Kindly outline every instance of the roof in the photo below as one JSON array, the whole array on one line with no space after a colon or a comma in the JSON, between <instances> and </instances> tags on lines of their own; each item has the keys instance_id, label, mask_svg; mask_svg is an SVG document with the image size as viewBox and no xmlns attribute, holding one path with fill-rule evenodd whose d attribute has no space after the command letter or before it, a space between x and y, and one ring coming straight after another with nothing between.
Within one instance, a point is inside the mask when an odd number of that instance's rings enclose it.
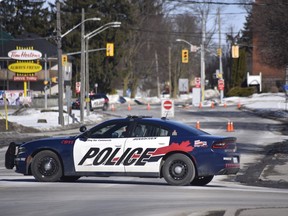
<instances>
[{"instance_id":1,"label":"roof","mask_svg":"<svg viewBox=\"0 0 288 216\"><path fill-rule=\"evenodd\" d=\"M36 50L40 51L43 55L47 53L47 57L56 57L57 55L57 46L51 42L46 38L41 37L36 34L30 33L25 33L20 36L16 37L18 38L13 38L11 35L9 38L9 34L8 34L4 32L2 33L3 37L1 36L3 43L0 42L0 57L8 57L8 52L17 48L15 47L25 47L23 48L29 47L33 47L34 50Z\"/></svg>"}]
</instances>

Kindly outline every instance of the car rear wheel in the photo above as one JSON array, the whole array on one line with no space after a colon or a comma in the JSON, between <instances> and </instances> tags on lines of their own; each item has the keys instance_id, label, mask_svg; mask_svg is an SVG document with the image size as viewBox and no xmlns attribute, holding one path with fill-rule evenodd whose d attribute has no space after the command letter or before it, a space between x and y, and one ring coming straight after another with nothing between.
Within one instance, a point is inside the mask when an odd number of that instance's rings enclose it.
<instances>
[{"instance_id":1,"label":"car rear wheel","mask_svg":"<svg viewBox=\"0 0 288 216\"><path fill-rule=\"evenodd\" d=\"M32 174L37 181L44 182L52 182L59 181L61 178L63 174L62 173L62 166L60 161L57 155L53 152L48 150L44 150L36 154L33 159L31 166L31 170Z\"/></svg>"},{"instance_id":2,"label":"car rear wheel","mask_svg":"<svg viewBox=\"0 0 288 216\"><path fill-rule=\"evenodd\" d=\"M179 186L189 185L193 180L195 176L195 169L194 165L192 161L189 157L185 155L180 153L176 153L168 157L165 162L163 166L163 171L162 169L164 179L165 179L168 184Z\"/></svg>"},{"instance_id":3,"label":"car rear wheel","mask_svg":"<svg viewBox=\"0 0 288 216\"><path fill-rule=\"evenodd\" d=\"M214 177L213 174L212 176L198 177L195 178L191 183L191 185L198 186L202 186L206 185L211 182Z\"/></svg>"}]
</instances>

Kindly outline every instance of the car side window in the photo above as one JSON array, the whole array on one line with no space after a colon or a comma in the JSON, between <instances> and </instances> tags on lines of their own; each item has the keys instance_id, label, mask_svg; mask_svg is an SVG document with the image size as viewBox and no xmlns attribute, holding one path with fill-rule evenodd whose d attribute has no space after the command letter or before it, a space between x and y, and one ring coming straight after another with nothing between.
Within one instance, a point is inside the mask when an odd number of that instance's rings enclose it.
<instances>
[{"instance_id":1,"label":"car side window","mask_svg":"<svg viewBox=\"0 0 288 216\"><path fill-rule=\"evenodd\" d=\"M113 124L107 125L103 127L97 129L93 131L92 130L90 134L89 132L88 138L117 138L126 137L126 133L125 132L127 131L128 123L123 123L119 124L115 123Z\"/></svg>"},{"instance_id":2,"label":"car side window","mask_svg":"<svg viewBox=\"0 0 288 216\"><path fill-rule=\"evenodd\" d=\"M169 130L164 128L160 126L147 124L137 124L133 131L131 135L133 137L154 137L165 136L169 136Z\"/></svg>"}]
</instances>

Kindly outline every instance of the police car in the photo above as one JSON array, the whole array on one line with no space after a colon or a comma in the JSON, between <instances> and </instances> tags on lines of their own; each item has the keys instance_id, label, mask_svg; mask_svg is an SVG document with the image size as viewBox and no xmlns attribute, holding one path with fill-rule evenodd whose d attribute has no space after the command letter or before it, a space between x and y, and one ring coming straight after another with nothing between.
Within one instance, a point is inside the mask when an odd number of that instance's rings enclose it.
<instances>
[{"instance_id":1,"label":"police car","mask_svg":"<svg viewBox=\"0 0 288 216\"><path fill-rule=\"evenodd\" d=\"M166 182L172 185L205 185L209 183L215 175L221 175L236 174L240 167L240 160L236 145L236 138L232 137L218 136L214 136L190 126L172 120L147 117L131 116L125 118L119 118L106 121L95 126L88 130L83 125L80 129L81 133L80 135L68 137L49 138L18 144L14 142L10 144L5 156L5 165L7 169L13 169L16 165L16 172L26 175L33 175L37 181L44 182L67 181L76 181L82 176L124 176L164 178Z\"/></svg>"}]
</instances>

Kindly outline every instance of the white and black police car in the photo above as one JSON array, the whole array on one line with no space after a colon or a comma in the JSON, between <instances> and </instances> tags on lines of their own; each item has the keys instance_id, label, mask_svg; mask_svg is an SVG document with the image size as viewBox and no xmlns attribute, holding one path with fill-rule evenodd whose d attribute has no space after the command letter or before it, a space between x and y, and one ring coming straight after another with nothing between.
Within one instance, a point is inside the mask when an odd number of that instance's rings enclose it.
<instances>
[{"instance_id":1,"label":"white and black police car","mask_svg":"<svg viewBox=\"0 0 288 216\"><path fill-rule=\"evenodd\" d=\"M12 142L7 150L5 157L5 165L7 169L13 169L16 165L16 172L26 175L33 175L36 180L43 182L68 181L76 181L82 176L124 176L164 178L166 182L172 185L205 185L209 183L215 175L222 175L235 174L239 171L240 165L240 156L237 152L236 141L235 137L214 136L190 126L172 120L147 117L134 116L130 116L126 118L119 118L106 121L95 126L88 130L83 126L80 128L81 134L76 136L66 137L56 137L37 140L19 144Z\"/></svg>"}]
</instances>

